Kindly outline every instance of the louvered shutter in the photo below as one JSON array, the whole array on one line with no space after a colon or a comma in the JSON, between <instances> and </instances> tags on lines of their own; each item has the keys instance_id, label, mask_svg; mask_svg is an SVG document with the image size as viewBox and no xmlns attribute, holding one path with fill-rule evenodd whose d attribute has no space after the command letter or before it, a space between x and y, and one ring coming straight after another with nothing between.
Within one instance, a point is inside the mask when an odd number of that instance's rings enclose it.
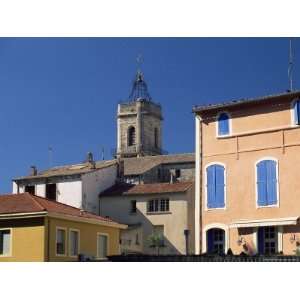
<instances>
[{"instance_id":1,"label":"louvered shutter","mask_svg":"<svg viewBox=\"0 0 300 300\"><path fill-rule=\"evenodd\" d=\"M216 200L215 185L216 181L215 177L216 174L215 169L216 169L215 165L214 165L207 167L207 207L210 208L215 208L216 206Z\"/></svg>"},{"instance_id":2,"label":"louvered shutter","mask_svg":"<svg viewBox=\"0 0 300 300\"><path fill-rule=\"evenodd\" d=\"M229 133L229 118L227 114L225 113L221 113L218 119L218 134L221 135L228 135Z\"/></svg>"},{"instance_id":3,"label":"louvered shutter","mask_svg":"<svg viewBox=\"0 0 300 300\"><path fill-rule=\"evenodd\" d=\"M277 181L276 166L276 162L271 160L268 160L267 162L266 160L267 179L267 205L275 205L277 202Z\"/></svg>"},{"instance_id":4,"label":"louvered shutter","mask_svg":"<svg viewBox=\"0 0 300 300\"><path fill-rule=\"evenodd\" d=\"M216 165L215 169L216 171L216 207L221 208L223 208L225 205L224 192L225 185L224 179L224 167L219 165Z\"/></svg>"},{"instance_id":5,"label":"louvered shutter","mask_svg":"<svg viewBox=\"0 0 300 300\"><path fill-rule=\"evenodd\" d=\"M261 206L266 206L267 204L267 174L266 161L261 161L261 162L257 164L257 197L258 205Z\"/></svg>"},{"instance_id":6,"label":"louvered shutter","mask_svg":"<svg viewBox=\"0 0 300 300\"><path fill-rule=\"evenodd\" d=\"M300 123L300 101L296 101L294 104L294 116L295 124L299 125Z\"/></svg>"}]
</instances>

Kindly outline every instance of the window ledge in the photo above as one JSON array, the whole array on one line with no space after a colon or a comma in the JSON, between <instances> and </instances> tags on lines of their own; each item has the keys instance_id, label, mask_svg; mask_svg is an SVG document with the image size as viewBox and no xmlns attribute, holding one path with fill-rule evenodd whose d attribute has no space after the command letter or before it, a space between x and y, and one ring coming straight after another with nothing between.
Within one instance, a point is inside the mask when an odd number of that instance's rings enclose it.
<instances>
[{"instance_id":1,"label":"window ledge","mask_svg":"<svg viewBox=\"0 0 300 300\"><path fill-rule=\"evenodd\" d=\"M163 212L148 212L145 214L150 215L158 215L171 214L171 212L170 211L167 211Z\"/></svg>"},{"instance_id":2,"label":"window ledge","mask_svg":"<svg viewBox=\"0 0 300 300\"><path fill-rule=\"evenodd\" d=\"M260 206L257 205L256 209L257 207L257 209L264 208L279 208L279 204L274 204L276 205L272 205Z\"/></svg>"}]
</instances>

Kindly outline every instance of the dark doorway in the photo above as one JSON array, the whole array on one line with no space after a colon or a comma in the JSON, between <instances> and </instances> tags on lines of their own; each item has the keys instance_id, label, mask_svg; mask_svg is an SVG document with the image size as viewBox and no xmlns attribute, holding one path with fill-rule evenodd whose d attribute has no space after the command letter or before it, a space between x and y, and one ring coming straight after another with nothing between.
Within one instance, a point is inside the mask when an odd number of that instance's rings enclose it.
<instances>
[{"instance_id":1,"label":"dark doorway","mask_svg":"<svg viewBox=\"0 0 300 300\"><path fill-rule=\"evenodd\" d=\"M46 198L48 198L48 199L56 201L58 199L56 199L57 197L56 184L46 184Z\"/></svg>"},{"instance_id":2,"label":"dark doorway","mask_svg":"<svg viewBox=\"0 0 300 300\"><path fill-rule=\"evenodd\" d=\"M25 192L29 193L33 195L35 195L35 186L33 185L29 185L25 186Z\"/></svg>"},{"instance_id":3,"label":"dark doorway","mask_svg":"<svg viewBox=\"0 0 300 300\"><path fill-rule=\"evenodd\" d=\"M207 231L207 252L211 254L224 254L225 252L225 231L221 229L217 228L214 228Z\"/></svg>"}]
</instances>

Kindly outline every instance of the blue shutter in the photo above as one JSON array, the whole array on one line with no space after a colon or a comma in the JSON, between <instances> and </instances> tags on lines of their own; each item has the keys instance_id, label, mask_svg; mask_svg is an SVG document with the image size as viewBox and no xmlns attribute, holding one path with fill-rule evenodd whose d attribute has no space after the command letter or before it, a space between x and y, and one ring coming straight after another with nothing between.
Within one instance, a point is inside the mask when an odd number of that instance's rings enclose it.
<instances>
[{"instance_id":1,"label":"blue shutter","mask_svg":"<svg viewBox=\"0 0 300 300\"><path fill-rule=\"evenodd\" d=\"M261 162L257 164L257 198L258 204L259 206L263 206L267 205L267 172L266 161L261 161Z\"/></svg>"},{"instance_id":2,"label":"blue shutter","mask_svg":"<svg viewBox=\"0 0 300 300\"><path fill-rule=\"evenodd\" d=\"M275 205L277 202L277 181L276 166L276 162L271 160L267 160L269 161L266 161L267 169L267 205Z\"/></svg>"},{"instance_id":3,"label":"blue shutter","mask_svg":"<svg viewBox=\"0 0 300 300\"><path fill-rule=\"evenodd\" d=\"M263 227L259 227L258 230L258 253L260 254L264 254L264 229Z\"/></svg>"},{"instance_id":4,"label":"blue shutter","mask_svg":"<svg viewBox=\"0 0 300 300\"><path fill-rule=\"evenodd\" d=\"M225 206L224 191L225 186L224 177L224 167L219 165L216 165L216 186L215 184L216 190L216 204L218 208L222 208Z\"/></svg>"},{"instance_id":5,"label":"blue shutter","mask_svg":"<svg viewBox=\"0 0 300 300\"><path fill-rule=\"evenodd\" d=\"M295 124L299 125L300 123L300 102L299 100L295 102L294 105L294 116Z\"/></svg>"},{"instance_id":6,"label":"blue shutter","mask_svg":"<svg viewBox=\"0 0 300 300\"><path fill-rule=\"evenodd\" d=\"M228 135L229 133L229 118L227 114L225 113L221 113L218 119L218 133L220 136L223 135Z\"/></svg>"},{"instance_id":7,"label":"blue shutter","mask_svg":"<svg viewBox=\"0 0 300 300\"><path fill-rule=\"evenodd\" d=\"M210 208L215 208L216 204L215 185L216 180L215 179L215 165L214 165L207 167L207 207Z\"/></svg>"},{"instance_id":8,"label":"blue shutter","mask_svg":"<svg viewBox=\"0 0 300 300\"><path fill-rule=\"evenodd\" d=\"M213 233L214 233L213 229L211 229L207 231L207 253L213 253L214 249L214 238Z\"/></svg>"}]
</instances>

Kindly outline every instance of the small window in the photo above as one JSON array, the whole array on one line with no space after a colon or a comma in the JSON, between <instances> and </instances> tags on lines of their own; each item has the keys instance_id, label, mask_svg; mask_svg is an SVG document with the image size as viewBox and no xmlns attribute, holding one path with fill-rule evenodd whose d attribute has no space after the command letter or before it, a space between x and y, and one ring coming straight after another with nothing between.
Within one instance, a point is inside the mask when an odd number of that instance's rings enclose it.
<instances>
[{"instance_id":1,"label":"small window","mask_svg":"<svg viewBox=\"0 0 300 300\"><path fill-rule=\"evenodd\" d=\"M79 231L77 230L70 230L69 237L69 241L70 253L69 255L73 257L77 257L79 253Z\"/></svg>"},{"instance_id":2,"label":"small window","mask_svg":"<svg viewBox=\"0 0 300 300\"><path fill-rule=\"evenodd\" d=\"M168 212L169 210L169 199L153 199L148 201L148 212Z\"/></svg>"},{"instance_id":3,"label":"small window","mask_svg":"<svg viewBox=\"0 0 300 300\"><path fill-rule=\"evenodd\" d=\"M230 116L226 113L221 113L218 117L218 136L225 136L230 134L229 117Z\"/></svg>"},{"instance_id":4,"label":"small window","mask_svg":"<svg viewBox=\"0 0 300 300\"><path fill-rule=\"evenodd\" d=\"M46 184L46 198L52 200L56 201L57 199L57 191L56 184Z\"/></svg>"},{"instance_id":5,"label":"small window","mask_svg":"<svg viewBox=\"0 0 300 300\"><path fill-rule=\"evenodd\" d=\"M257 202L258 206L269 206L276 205L278 201L277 188L278 183L277 172L277 162L274 160L263 160L256 164L257 180Z\"/></svg>"},{"instance_id":6,"label":"small window","mask_svg":"<svg viewBox=\"0 0 300 300\"><path fill-rule=\"evenodd\" d=\"M0 256L9 256L11 252L11 230L9 229L1 229L0 232Z\"/></svg>"},{"instance_id":7,"label":"small window","mask_svg":"<svg viewBox=\"0 0 300 300\"><path fill-rule=\"evenodd\" d=\"M175 171L175 175L176 179L180 178L181 176L181 170L180 169L176 169Z\"/></svg>"},{"instance_id":8,"label":"small window","mask_svg":"<svg viewBox=\"0 0 300 300\"><path fill-rule=\"evenodd\" d=\"M106 259L108 254L108 236L103 234L98 234L97 239L97 257L100 259Z\"/></svg>"},{"instance_id":9,"label":"small window","mask_svg":"<svg viewBox=\"0 0 300 300\"><path fill-rule=\"evenodd\" d=\"M135 127L132 126L128 128L128 146L134 146L136 143L136 136Z\"/></svg>"},{"instance_id":10,"label":"small window","mask_svg":"<svg viewBox=\"0 0 300 300\"><path fill-rule=\"evenodd\" d=\"M65 245L66 243L66 230L64 229L57 229L56 234L56 254L59 255L65 255L66 249Z\"/></svg>"},{"instance_id":11,"label":"small window","mask_svg":"<svg viewBox=\"0 0 300 300\"><path fill-rule=\"evenodd\" d=\"M136 213L137 212L136 201L137 200L133 200L129 203L131 204L130 212L132 213Z\"/></svg>"},{"instance_id":12,"label":"small window","mask_svg":"<svg viewBox=\"0 0 300 300\"><path fill-rule=\"evenodd\" d=\"M298 100L294 102L293 104L293 108L294 124L296 125L300 125L300 100Z\"/></svg>"},{"instance_id":13,"label":"small window","mask_svg":"<svg viewBox=\"0 0 300 300\"><path fill-rule=\"evenodd\" d=\"M26 185L25 188L25 192L32 194L30 195L35 195L35 186L33 185Z\"/></svg>"}]
</instances>

